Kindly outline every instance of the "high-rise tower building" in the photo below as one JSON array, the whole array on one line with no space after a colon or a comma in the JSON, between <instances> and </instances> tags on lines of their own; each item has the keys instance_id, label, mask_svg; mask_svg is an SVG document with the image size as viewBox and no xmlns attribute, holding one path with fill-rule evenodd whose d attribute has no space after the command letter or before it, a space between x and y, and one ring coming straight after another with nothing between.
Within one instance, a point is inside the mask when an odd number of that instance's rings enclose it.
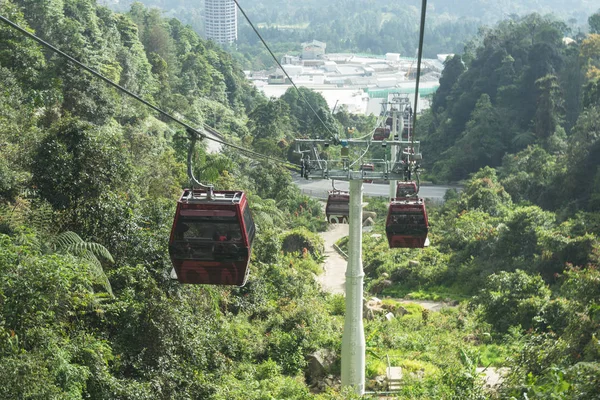
<instances>
[{"instance_id":1,"label":"high-rise tower building","mask_svg":"<svg viewBox=\"0 0 600 400\"><path fill-rule=\"evenodd\" d=\"M205 0L205 30L207 39L211 39L220 44L231 44L237 40L237 13L236 6L233 0Z\"/></svg>"}]
</instances>

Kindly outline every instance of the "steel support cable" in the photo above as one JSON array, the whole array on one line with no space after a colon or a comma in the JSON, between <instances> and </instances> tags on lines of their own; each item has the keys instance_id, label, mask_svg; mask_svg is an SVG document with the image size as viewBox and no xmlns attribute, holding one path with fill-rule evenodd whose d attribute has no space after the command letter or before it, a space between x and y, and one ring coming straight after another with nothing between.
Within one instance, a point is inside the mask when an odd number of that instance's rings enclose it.
<instances>
[{"instance_id":1,"label":"steel support cable","mask_svg":"<svg viewBox=\"0 0 600 400\"><path fill-rule=\"evenodd\" d=\"M415 96L414 107L412 130L412 137L413 149L414 147L414 143L415 131L417 116L417 106L419 94L420 77L421 69L422 54L424 38L425 21L426 17L427 0L422 0L422 5L420 25L418 52L417 66L416 79Z\"/></svg>"},{"instance_id":2,"label":"steel support cable","mask_svg":"<svg viewBox=\"0 0 600 400\"><path fill-rule=\"evenodd\" d=\"M276 63L282 70L285 75L303 100L309 107L324 127L327 130L334 140L337 140L336 136L329 128L321 118L313 107L308 100L293 81L287 72L283 67L257 29L249 18L246 13L240 5L238 0L233 0L240 11L248 23L257 35L269 53Z\"/></svg>"},{"instance_id":3,"label":"steel support cable","mask_svg":"<svg viewBox=\"0 0 600 400\"><path fill-rule=\"evenodd\" d=\"M381 123L386 116L384 115L385 116L380 116L376 122L376 125L374 129L368 133L360 137L354 139L360 140L373 135L378 127L380 127Z\"/></svg>"},{"instance_id":4,"label":"steel support cable","mask_svg":"<svg viewBox=\"0 0 600 400\"><path fill-rule=\"evenodd\" d=\"M195 186L208 190L208 195L209 199L212 198L212 193L213 185L205 185L198 181L194 175L193 171L193 167L192 163L194 150L197 139L196 135L190 132L190 144L188 149L187 162L187 174L193 189L194 189L194 185ZM193 197L193 190L192 192Z\"/></svg>"},{"instance_id":5,"label":"steel support cable","mask_svg":"<svg viewBox=\"0 0 600 400\"><path fill-rule=\"evenodd\" d=\"M416 80L413 122L411 129L412 131L412 151L414 151L415 145L415 138L417 115L417 109L418 103L420 78L424 36L426 13L427 4L427 0L422 0L422 5L420 25L417 65ZM417 194L420 189L420 181L417 172ZM409 162L410 160L410 153L409 155Z\"/></svg>"},{"instance_id":6,"label":"steel support cable","mask_svg":"<svg viewBox=\"0 0 600 400\"><path fill-rule=\"evenodd\" d=\"M369 136L373 136L377 128L380 127L381 123L384 119L387 120L387 116L384 112L384 115L380 117L377 121L376 127L369 133L361 137L357 138L359 140ZM360 157L352 163L349 167L351 167L355 165L358 161L361 161L368 151L369 150L372 143L369 143L366 149Z\"/></svg>"},{"instance_id":7,"label":"steel support cable","mask_svg":"<svg viewBox=\"0 0 600 400\"><path fill-rule=\"evenodd\" d=\"M234 148L248 155L261 158L267 161L275 162L290 168L299 170L300 167L292 163L261 154L222 140L210 137L188 124L175 117L132 92L104 76L98 72L40 38L0 14L0 21L17 30L29 38L35 41L59 55L98 78L122 92L126 94L174 122L185 128L187 132L201 138L205 138L226 146ZM218 130L206 124L202 124L203 128L219 135L223 136Z\"/></svg>"},{"instance_id":8,"label":"steel support cable","mask_svg":"<svg viewBox=\"0 0 600 400\"><path fill-rule=\"evenodd\" d=\"M356 164L357 162L361 161L366 154L370 148L371 143L370 142L365 150L358 159L356 159L353 163L349 165L349 169L350 168Z\"/></svg>"}]
</instances>

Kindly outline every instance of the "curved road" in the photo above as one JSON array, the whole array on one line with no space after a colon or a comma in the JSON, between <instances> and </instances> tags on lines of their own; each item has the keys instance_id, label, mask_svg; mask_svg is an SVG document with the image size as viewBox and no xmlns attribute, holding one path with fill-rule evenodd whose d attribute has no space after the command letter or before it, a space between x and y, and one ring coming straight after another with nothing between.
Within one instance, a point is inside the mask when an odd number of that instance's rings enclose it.
<instances>
[{"instance_id":1,"label":"curved road","mask_svg":"<svg viewBox=\"0 0 600 400\"><path fill-rule=\"evenodd\" d=\"M327 198L327 191L332 189L331 180L307 180L298 177L294 179L294 183L301 189L303 193L312 197L323 198ZM463 188L459 186L441 185L422 185L419 192L420 196L437 202L442 202L445 194L447 190L454 188L460 191ZM364 195L375 197L387 197L389 194L389 184L365 183L363 185ZM342 181L336 181L336 189L349 191L349 186L348 182Z\"/></svg>"}]
</instances>

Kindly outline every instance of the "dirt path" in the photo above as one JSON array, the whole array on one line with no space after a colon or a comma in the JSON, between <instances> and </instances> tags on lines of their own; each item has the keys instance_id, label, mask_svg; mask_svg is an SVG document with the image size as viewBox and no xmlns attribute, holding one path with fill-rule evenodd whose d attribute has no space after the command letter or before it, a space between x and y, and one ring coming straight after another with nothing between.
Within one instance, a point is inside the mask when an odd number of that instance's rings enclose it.
<instances>
[{"instance_id":1,"label":"dirt path","mask_svg":"<svg viewBox=\"0 0 600 400\"><path fill-rule=\"evenodd\" d=\"M510 369L505 367L496 368L494 367L482 368L484 367L480 367L476 369L478 374L482 374L485 381L485 385L493 389L500 385L504 380L505 377L510 373Z\"/></svg>"},{"instance_id":2,"label":"dirt path","mask_svg":"<svg viewBox=\"0 0 600 400\"><path fill-rule=\"evenodd\" d=\"M439 311L443 308L448 307L457 307L449 303L435 301L429 300L421 300L399 299L393 299L402 304L409 304L407 303L417 304L428 310L433 311Z\"/></svg>"},{"instance_id":3,"label":"dirt path","mask_svg":"<svg viewBox=\"0 0 600 400\"><path fill-rule=\"evenodd\" d=\"M324 291L336 294L345 294L345 273L347 265L347 261L334 249L333 245L340 239L349 234L349 225L345 224L331 224L326 232L323 232L319 235L324 239L325 245L325 254L326 258L324 264L324 273L318 278Z\"/></svg>"},{"instance_id":4,"label":"dirt path","mask_svg":"<svg viewBox=\"0 0 600 400\"><path fill-rule=\"evenodd\" d=\"M347 261L334 249L333 245L340 239L349 234L349 225L345 224L331 224L326 232L319 233L324 240L325 252L324 272L318 279L324 291L336 294L345 294L345 274L347 266ZM418 304L431 311L438 311L445 307L451 306L447 303L424 300L416 300L394 299L400 303L413 303Z\"/></svg>"}]
</instances>

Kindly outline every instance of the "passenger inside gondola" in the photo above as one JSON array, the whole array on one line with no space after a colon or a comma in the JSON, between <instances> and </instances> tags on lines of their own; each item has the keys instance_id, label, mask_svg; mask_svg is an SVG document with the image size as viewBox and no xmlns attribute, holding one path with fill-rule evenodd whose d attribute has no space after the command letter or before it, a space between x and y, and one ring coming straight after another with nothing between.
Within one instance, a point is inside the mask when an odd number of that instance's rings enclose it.
<instances>
[{"instance_id":1,"label":"passenger inside gondola","mask_svg":"<svg viewBox=\"0 0 600 400\"><path fill-rule=\"evenodd\" d=\"M428 228L425 222L425 217L421 214L399 214L397 215L392 215L390 220L391 224L387 228L388 232L395 235L418 235L427 234Z\"/></svg>"},{"instance_id":2,"label":"passenger inside gondola","mask_svg":"<svg viewBox=\"0 0 600 400\"><path fill-rule=\"evenodd\" d=\"M239 225L235 222L229 223L218 223L210 222L179 219L175 231L175 239L172 246L176 258L192 260L202 260L206 261L226 259L229 260L238 260L244 257L247 252L245 247L239 245L242 241L242 236Z\"/></svg>"}]
</instances>

